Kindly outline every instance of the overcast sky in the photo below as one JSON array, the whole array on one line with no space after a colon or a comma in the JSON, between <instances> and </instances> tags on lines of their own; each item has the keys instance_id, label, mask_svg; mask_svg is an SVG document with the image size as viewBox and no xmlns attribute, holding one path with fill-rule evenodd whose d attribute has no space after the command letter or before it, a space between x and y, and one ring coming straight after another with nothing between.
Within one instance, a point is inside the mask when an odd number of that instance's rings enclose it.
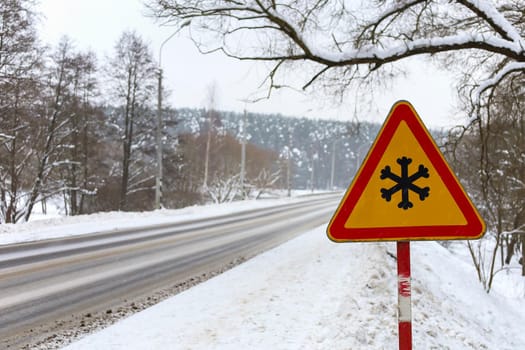
<instances>
[{"instance_id":1,"label":"overcast sky","mask_svg":"<svg viewBox=\"0 0 525 350\"><path fill-rule=\"evenodd\" d=\"M346 121L353 119L356 101L361 99L353 96L339 105L333 102L329 97L321 95L311 96L289 90L272 94L272 98L260 102L247 104L243 102L257 90L263 79L265 70L260 64L238 61L219 54L201 55L187 37L187 32L182 31L165 45L162 54L162 67L164 71L165 85L171 92L169 100L170 105L176 108L185 107L205 107L208 87L215 82L218 93L218 109L242 111L246 107L247 111L270 113L279 113L290 116L320 118L328 118ZM159 26L150 18L143 16L146 12L141 0L42 0L39 9L43 15L40 30L43 41L53 46L64 35L68 35L81 50L90 49L96 52L100 60L112 54L113 46L123 31L128 29L135 30L150 44L156 58L158 58L160 45L175 29ZM373 92L374 100L373 105L359 106L362 111L358 118L382 123L394 101L401 99L407 100L412 103L427 126L434 127L456 125L462 121L453 115L455 96L449 75L422 64L418 64L406 79L398 79L389 90L379 89Z\"/></svg>"}]
</instances>

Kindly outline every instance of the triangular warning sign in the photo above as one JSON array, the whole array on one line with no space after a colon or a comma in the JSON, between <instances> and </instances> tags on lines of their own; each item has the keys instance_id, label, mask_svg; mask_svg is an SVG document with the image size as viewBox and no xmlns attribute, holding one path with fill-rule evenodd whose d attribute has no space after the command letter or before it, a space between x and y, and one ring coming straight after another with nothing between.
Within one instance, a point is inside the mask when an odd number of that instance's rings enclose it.
<instances>
[{"instance_id":1,"label":"triangular warning sign","mask_svg":"<svg viewBox=\"0 0 525 350\"><path fill-rule=\"evenodd\" d=\"M412 106L408 102L400 101L393 106L374 143L355 178L342 200L328 227L327 232L330 239L337 242L356 241L378 241L475 239L481 237L485 230L485 224Z\"/></svg>"}]
</instances>

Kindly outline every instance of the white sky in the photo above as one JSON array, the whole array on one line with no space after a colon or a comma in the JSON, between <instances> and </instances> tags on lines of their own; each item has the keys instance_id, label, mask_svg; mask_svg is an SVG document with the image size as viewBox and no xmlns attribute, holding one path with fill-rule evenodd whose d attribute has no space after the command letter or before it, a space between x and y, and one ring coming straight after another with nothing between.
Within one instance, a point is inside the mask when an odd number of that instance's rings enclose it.
<instances>
[{"instance_id":1,"label":"white sky","mask_svg":"<svg viewBox=\"0 0 525 350\"><path fill-rule=\"evenodd\" d=\"M160 45L175 29L168 27L162 28L151 19L144 16L145 10L141 0L42 0L39 9L44 16L40 30L43 41L54 46L63 35L67 35L74 40L78 49L93 49L101 61L112 54L114 44L124 30L134 29L148 42L157 58ZM186 36L188 32L183 30L180 35L174 37L165 45L162 54L162 67L164 71L165 85L171 92L169 102L174 108L187 107L205 107L208 87L215 81L218 89L218 109L242 111L245 107L244 100L257 90L263 79L265 70L259 64L231 59L219 54L201 55ZM424 64L418 64L406 79L399 79L389 90L373 92L375 106L356 106L362 110L367 110L358 118L382 123L395 100L404 99L412 103L423 120L430 127L435 127L455 125L461 122L454 114L454 90L451 84L451 78L446 72L438 71ZM353 119L356 98L352 96L340 105L335 105L327 96L317 95L313 97L288 90L273 93L271 99L247 105L247 110L252 112L275 113L292 116L319 118L330 118L345 121Z\"/></svg>"}]
</instances>

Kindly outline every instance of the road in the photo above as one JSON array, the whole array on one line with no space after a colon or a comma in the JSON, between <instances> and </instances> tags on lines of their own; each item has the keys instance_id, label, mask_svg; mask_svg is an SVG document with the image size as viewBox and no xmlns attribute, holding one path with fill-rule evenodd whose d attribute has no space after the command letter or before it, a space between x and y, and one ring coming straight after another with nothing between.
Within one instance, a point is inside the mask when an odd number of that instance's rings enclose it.
<instances>
[{"instance_id":1,"label":"road","mask_svg":"<svg viewBox=\"0 0 525 350\"><path fill-rule=\"evenodd\" d=\"M37 339L46 336L47 325L60 324L59 320L71 318L75 315L100 312L166 287L220 268L240 259L248 258L328 221L340 198L340 194L313 197L307 201L195 221L136 228L124 231L101 233L0 247L0 348L18 347L22 344L30 344Z\"/></svg>"}]
</instances>

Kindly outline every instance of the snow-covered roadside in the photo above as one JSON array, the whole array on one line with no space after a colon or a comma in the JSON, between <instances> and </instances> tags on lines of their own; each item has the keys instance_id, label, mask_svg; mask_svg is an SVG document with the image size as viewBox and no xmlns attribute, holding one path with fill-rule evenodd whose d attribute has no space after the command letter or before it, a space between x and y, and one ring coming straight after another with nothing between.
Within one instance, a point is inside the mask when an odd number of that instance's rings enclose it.
<instances>
[{"instance_id":1,"label":"snow-covered roadside","mask_svg":"<svg viewBox=\"0 0 525 350\"><path fill-rule=\"evenodd\" d=\"M92 349L397 349L396 296L396 273L395 260L386 252L395 253L395 243L366 243L336 244L329 241L324 233L325 227L320 227L210 280L69 346L69 350ZM415 349L491 349L510 350L525 348L525 335L522 328L525 323L525 300L505 298L486 294L476 280L472 267L435 242L412 242L414 341Z\"/></svg>"},{"instance_id":2,"label":"snow-covered roadside","mask_svg":"<svg viewBox=\"0 0 525 350\"><path fill-rule=\"evenodd\" d=\"M33 241L106 231L113 231L133 227L192 220L228 214L253 209L269 207L282 204L308 200L308 196L297 196L289 198L237 201L237 202L199 206L194 206L173 210L164 209L148 212L110 212L76 216L52 216L49 220L40 216L38 220L17 224L0 224L0 245Z\"/></svg>"},{"instance_id":3,"label":"snow-covered roadside","mask_svg":"<svg viewBox=\"0 0 525 350\"><path fill-rule=\"evenodd\" d=\"M334 244L326 238L325 227L320 227L227 272L71 345L71 349L397 349L396 286L395 243L362 243ZM452 243L454 254L435 242L412 242L414 345L415 349L525 349L525 279L514 276L487 295L478 283L463 242ZM190 220L304 200L300 198L252 201L141 213L108 213L37 221L19 225L0 225L0 244L111 230L127 227ZM512 288L500 294L502 288Z\"/></svg>"}]
</instances>

